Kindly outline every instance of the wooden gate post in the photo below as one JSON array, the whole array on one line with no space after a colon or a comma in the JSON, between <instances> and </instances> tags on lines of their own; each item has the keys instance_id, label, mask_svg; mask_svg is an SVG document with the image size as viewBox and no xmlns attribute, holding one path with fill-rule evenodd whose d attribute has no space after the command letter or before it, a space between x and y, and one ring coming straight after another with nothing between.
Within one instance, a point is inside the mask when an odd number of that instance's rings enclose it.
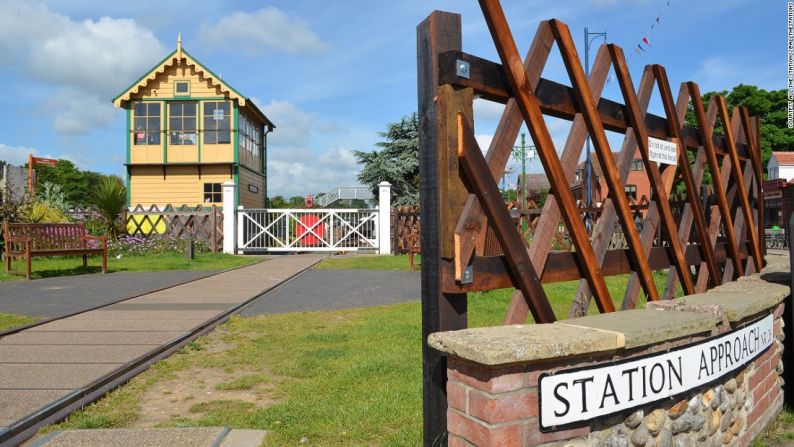
<instances>
[{"instance_id":1,"label":"wooden gate post","mask_svg":"<svg viewBox=\"0 0 794 447\"><path fill-rule=\"evenodd\" d=\"M465 328L467 324L467 309L466 294L443 294L441 287L441 269L442 257L450 261L454 254L452 248L454 226L467 197L467 193L459 177L456 153L457 137L455 116L460 111L471 120L472 92L471 88L457 88L447 85L439 88L439 54L462 48L460 14L435 11L417 27L418 106L420 151L420 209L422 258L421 281L422 311L423 405L423 437L425 446L447 446L446 427L446 360L442 354L427 345L427 337L434 332ZM440 203L439 196L445 197L444 203Z\"/></svg>"}]
</instances>

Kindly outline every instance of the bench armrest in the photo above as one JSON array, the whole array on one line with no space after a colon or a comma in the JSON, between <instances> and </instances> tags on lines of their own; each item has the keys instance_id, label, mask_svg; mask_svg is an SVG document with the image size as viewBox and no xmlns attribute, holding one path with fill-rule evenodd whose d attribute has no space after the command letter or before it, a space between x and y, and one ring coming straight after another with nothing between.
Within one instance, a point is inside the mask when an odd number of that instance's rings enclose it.
<instances>
[{"instance_id":1,"label":"bench armrest","mask_svg":"<svg viewBox=\"0 0 794 447\"><path fill-rule=\"evenodd\" d=\"M102 247L107 250L107 237L103 236L94 236L86 235L82 237L85 241L92 240L96 240L101 241Z\"/></svg>"}]
</instances>

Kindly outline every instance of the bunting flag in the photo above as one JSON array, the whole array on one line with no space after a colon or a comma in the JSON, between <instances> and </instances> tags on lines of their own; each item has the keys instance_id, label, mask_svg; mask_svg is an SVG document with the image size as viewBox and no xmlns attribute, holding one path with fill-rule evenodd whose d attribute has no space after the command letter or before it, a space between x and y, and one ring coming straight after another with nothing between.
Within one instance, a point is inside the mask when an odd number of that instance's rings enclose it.
<instances>
[{"instance_id":1,"label":"bunting flag","mask_svg":"<svg viewBox=\"0 0 794 447\"><path fill-rule=\"evenodd\" d=\"M634 51L628 57L627 62L630 66L632 59L636 54L638 57L647 51L646 47L651 47L650 39L653 34L661 23L661 19L670 5L670 0L666 0L665 4L662 8L661 12L656 16L654 21L650 26L649 31L644 34L640 41L634 49Z\"/></svg>"}]
</instances>

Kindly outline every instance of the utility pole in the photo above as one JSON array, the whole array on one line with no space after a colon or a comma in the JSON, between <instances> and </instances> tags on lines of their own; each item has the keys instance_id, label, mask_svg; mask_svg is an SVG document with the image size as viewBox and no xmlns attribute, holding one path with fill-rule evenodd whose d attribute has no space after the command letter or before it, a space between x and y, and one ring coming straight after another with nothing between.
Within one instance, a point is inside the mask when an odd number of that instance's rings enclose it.
<instances>
[{"instance_id":1,"label":"utility pole","mask_svg":"<svg viewBox=\"0 0 794 447\"><path fill-rule=\"evenodd\" d=\"M527 160L535 157L534 153L535 145L526 145L525 133L521 132L521 146L513 146L513 156L517 161L521 161L522 165L520 178L522 191L520 203L520 210L524 211L526 208L526 196L527 192L526 185L526 164Z\"/></svg>"},{"instance_id":2,"label":"utility pole","mask_svg":"<svg viewBox=\"0 0 794 447\"><path fill-rule=\"evenodd\" d=\"M586 214L586 223L588 223L591 218L590 213L590 209L592 206L592 167L591 160L590 137L588 132L586 139L586 204L588 210ZM593 41L601 36L606 43L607 36L606 32L590 32L586 26L584 29L585 47L585 72L589 81L590 68L589 57L590 47ZM588 224L588 233L592 227Z\"/></svg>"}]
</instances>

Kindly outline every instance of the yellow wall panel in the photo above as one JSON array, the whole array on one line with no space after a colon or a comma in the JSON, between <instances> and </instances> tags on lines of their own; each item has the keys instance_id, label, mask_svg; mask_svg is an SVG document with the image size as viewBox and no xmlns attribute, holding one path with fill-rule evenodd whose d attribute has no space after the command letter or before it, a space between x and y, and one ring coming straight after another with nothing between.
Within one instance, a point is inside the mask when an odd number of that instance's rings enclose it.
<instances>
[{"instance_id":1,"label":"yellow wall panel","mask_svg":"<svg viewBox=\"0 0 794 447\"><path fill-rule=\"evenodd\" d=\"M228 180L234 180L229 166L205 166L201 168L201 177L199 177L198 166L170 166L166 168L164 176L162 167L141 166L137 167L133 166L130 173L130 202L132 206L141 204L147 207L153 204L161 206L170 204L177 206L184 204L191 206L203 204L204 192L203 187L205 183L222 183Z\"/></svg>"},{"instance_id":2,"label":"yellow wall panel","mask_svg":"<svg viewBox=\"0 0 794 447\"><path fill-rule=\"evenodd\" d=\"M194 163L198 162L198 147L195 145L173 145L168 147L167 152L167 161L170 163L184 163L189 162Z\"/></svg>"},{"instance_id":3,"label":"yellow wall panel","mask_svg":"<svg viewBox=\"0 0 794 447\"><path fill-rule=\"evenodd\" d=\"M232 148L232 144L202 144L201 153L201 161L204 163L212 163L223 162L234 163L234 156Z\"/></svg>"},{"instance_id":4,"label":"yellow wall panel","mask_svg":"<svg viewBox=\"0 0 794 447\"><path fill-rule=\"evenodd\" d=\"M131 145L130 163L163 163L163 146L143 145Z\"/></svg>"}]
</instances>

